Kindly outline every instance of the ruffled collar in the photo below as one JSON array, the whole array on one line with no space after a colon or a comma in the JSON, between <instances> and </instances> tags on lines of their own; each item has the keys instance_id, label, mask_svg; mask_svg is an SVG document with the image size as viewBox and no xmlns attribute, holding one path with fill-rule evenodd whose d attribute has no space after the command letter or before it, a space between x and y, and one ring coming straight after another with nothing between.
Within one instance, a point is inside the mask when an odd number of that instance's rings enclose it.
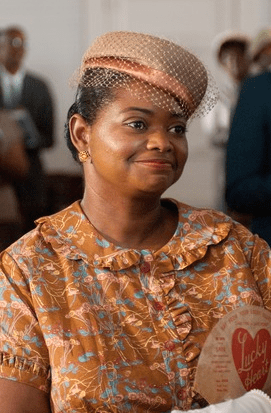
<instances>
[{"instance_id":1,"label":"ruffled collar","mask_svg":"<svg viewBox=\"0 0 271 413\"><path fill-rule=\"evenodd\" d=\"M45 241L52 245L55 251L69 259L74 260L82 259L92 266L99 268L106 268L117 271L125 269L143 262L151 264L152 262L159 263L159 267L162 272L183 269L205 255L209 245L217 244L227 236L232 225L232 220L221 212L207 209L194 208L171 199L170 201L177 205L179 213L179 220L177 228L173 236L166 245L157 251L127 249L114 245L101 236L89 221L83 212L78 201L62 211L51 216L43 217L37 220L36 223Z\"/></svg>"}]
</instances>

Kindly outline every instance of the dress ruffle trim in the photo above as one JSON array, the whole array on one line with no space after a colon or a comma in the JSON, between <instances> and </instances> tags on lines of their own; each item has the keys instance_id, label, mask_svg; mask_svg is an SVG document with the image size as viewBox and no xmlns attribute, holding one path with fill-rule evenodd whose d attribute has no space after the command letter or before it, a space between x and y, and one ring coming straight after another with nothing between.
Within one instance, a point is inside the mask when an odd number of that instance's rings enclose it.
<instances>
[{"instance_id":1,"label":"dress ruffle trim","mask_svg":"<svg viewBox=\"0 0 271 413\"><path fill-rule=\"evenodd\" d=\"M18 356L15 356L2 352L0 354L0 366L4 366L11 368L15 368L15 369L30 373L33 375L43 377L47 380L50 380L50 369L40 365L39 363L28 360Z\"/></svg>"},{"instance_id":2,"label":"dress ruffle trim","mask_svg":"<svg viewBox=\"0 0 271 413\"><path fill-rule=\"evenodd\" d=\"M121 248L107 241L99 234L86 217L78 201L62 211L49 217L43 217L36 221L38 229L46 242L50 243L55 251L70 259L82 259L92 266L106 268L117 271L128 268L145 260L142 251ZM149 254L159 267L160 273L183 269L198 260L204 257L209 245L217 244L227 236L232 225L231 219L222 213L211 210L198 209L170 200L176 204L179 210L179 223L174 235L166 245L156 252L149 251Z\"/></svg>"},{"instance_id":3,"label":"dress ruffle trim","mask_svg":"<svg viewBox=\"0 0 271 413\"><path fill-rule=\"evenodd\" d=\"M179 337L182 342L184 355L187 362L190 362L196 358L200 353L200 349L197 345L194 340L186 340L191 332L192 328L192 319L191 315L187 306L180 306L179 297L178 298L166 296L167 303L169 311L171 315Z\"/></svg>"}]
</instances>

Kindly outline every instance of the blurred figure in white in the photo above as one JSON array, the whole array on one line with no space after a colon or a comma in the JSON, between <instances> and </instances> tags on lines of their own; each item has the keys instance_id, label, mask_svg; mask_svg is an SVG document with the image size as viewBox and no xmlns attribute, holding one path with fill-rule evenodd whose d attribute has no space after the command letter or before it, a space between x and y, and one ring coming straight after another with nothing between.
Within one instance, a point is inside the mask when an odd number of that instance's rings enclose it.
<instances>
[{"instance_id":1,"label":"blurred figure in white","mask_svg":"<svg viewBox=\"0 0 271 413\"><path fill-rule=\"evenodd\" d=\"M238 96L240 84L247 74L249 69L249 48L251 40L249 36L243 33L237 32L223 32L216 37L213 44L214 55L220 69L220 100L216 106L204 120L203 124L204 130L210 138L212 144L219 146L224 146L227 141L232 111L235 107Z\"/></svg>"},{"instance_id":2,"label":"blurred figure in white","mask_svg":"<svg viewBox=\"0 0 271 413\"><path fill-rule=\"evenodd\" d=\"M215 147L218 151L217 163L215 172L217 181L217 198L215 207L224 212L228 212L225 202L225 150L229 134L232 114L235 108L241 84L243 80L248 74L250 66L249 49L251 41L250 36L244 33L233 31L228 31L219 34L214 40L213 45L213 50L215 59L220 69L218 82L220 91L220 98L218 103L214 109L202 120L202 127L205 134L211 145ZM236 217L235 218L248 226L249 217Z\"/></svg>"}]
</instances>

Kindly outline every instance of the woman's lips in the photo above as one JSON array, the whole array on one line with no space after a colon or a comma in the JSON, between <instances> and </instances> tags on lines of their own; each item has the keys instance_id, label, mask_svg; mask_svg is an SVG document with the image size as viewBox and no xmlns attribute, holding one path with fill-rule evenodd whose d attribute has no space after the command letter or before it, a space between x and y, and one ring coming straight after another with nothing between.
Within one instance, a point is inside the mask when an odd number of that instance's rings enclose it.
<instances>
[{"instance_id":1,"label":"woman's lips","mask_svg":"<svg viewBox=\"0 0 271 413\"><path fill-rule=\"evenodd\" d=\"M173 164L168 160L154 159L146 159L142 160L139 160L135 162L149 167L150 167L158 169L171 169L173 168Z\"/></svg>"}]
</instances>

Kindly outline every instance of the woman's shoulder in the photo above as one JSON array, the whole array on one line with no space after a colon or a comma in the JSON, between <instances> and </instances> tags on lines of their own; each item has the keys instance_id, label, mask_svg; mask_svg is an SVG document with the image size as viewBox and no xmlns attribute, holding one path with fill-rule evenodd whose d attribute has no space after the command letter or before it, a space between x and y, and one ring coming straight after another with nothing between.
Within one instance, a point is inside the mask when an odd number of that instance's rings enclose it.
<instances>
[{"instance_id":1,"label":"woman's shoulder","mask_svg":"<svg viewBox=\"0 0 271 413\"><path fill-rule=\"evenodd\" d=\"M57 248L54 247L67 243L67 239L72 235L72 230L73 226L77 226L79 221L86 219L80 207L79 201L76 202L64 209L54 214L47 216L43 216L35 221L36 227L32 230L25 234L7 248L2 253L2 261L4 256L8 255L16 261L30 261L33 263L36 259L40 259L41 256L52 256Z\"/></svg>"},{"instance_id":2,"label":"woman's shoulder","mask_svg":"<svg viewBox=\"0 0 271 413\"><path fill-rule=\"evenodd\" d=\"M67 226L77 223L81 220L85 221L86 217L80 206L80 201L78 200L65 208L51 215L41 217L35 221L37 227L45 226L51 226L61 231L65 231Z\"/></svg>"},{"instance_id":3,"label":"woman's shoulder","mask_svg":"<svg viewBox=\"0 0 271 413\"><path fill-rule=\"evenodd\" d=\"M195 217L202 220L203 216L205 219L208 218L208 222L213 222L214 224L218 222L232 223L233 221L228 215L221 211L214 209L210 207L195 207L172 198L168 198L168 202L169 201L173 202L177 207L179 212L179 218L190 219L195 220Z\"/></svg>"},{"instance_id":4,"label":"woman's shoulder","mask_svg":"<svg viewBox=\"0 0 271 413\"><path fill-rule=\"evenodd\" d=\"M222 212L209 208L199 207L195 207L173 199L169 199L168 201L174 202L178 209L178 229L177 234L180 238L181 241L184 245L187 241L190 246L192 241L196 246L215 243L219 242L227 236L232 228L233 222L231 218Z\"/></svg>"},{"instance_id":5,"label":"woman's shoulder","mask_svg":"<svg viewBox=\"0 0 271 413\"><path fill-rule=\"evenodd\" d=\"M229 216L224 212L207 207L195 207L170 198L169 201L174 202L178 209L179 217L179 228L182 228L179 232L182 236L184 240L187 239L191 240L192 238L197 240L197 244L201 242L208 243L208 244L217 243L227 238L235 239L238 242L246 239L249 243L253 243L255 236L246 227Z\"/></svg>"},{"instance_id":6,"label":"woman's shoulder","mask_svg":"<svg viewBox=\"0 0 271 413\"><path fill-rule=\"evenodd\" d=\"M252 257L256 254L269 256L271 253L270 248L267 243L256 234L252 234L250 230L224 213L220 211L209 208L201 208L195 207L173 200L177 205L179 212L179 223L175 238L176 244L181 245L182 251L194 251L196 256L200 256L199 251L203 248L206 252L209 247L218 245L226 251L239 251L246 255L249 263Z\"/></svg>"}]
</instances>

